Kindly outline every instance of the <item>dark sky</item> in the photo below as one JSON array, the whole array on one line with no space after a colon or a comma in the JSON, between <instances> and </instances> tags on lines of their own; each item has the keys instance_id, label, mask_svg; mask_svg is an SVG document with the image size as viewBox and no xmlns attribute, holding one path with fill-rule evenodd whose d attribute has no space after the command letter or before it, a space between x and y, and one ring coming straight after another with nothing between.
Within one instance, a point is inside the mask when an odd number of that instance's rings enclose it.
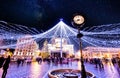
<instances>
[{"instance_id":1,"label":"dark sky","mask_svg":"<svg viewBox=\"0 0 120 78\"><path fill-rule=\"evenodd\" d=\"M65 22L69 25L71 25L71 20L74 13L80 13L85 16L85 27L88 27L96 25L109 24L116 23L120 23L120 1L118 0L0 0L0 20L2 20L8 22L24 25L30 27L34 27L38 29L38 30L40 29L45 30L50 28L56 24L60 20L58 19L63 18Z\"/></svg>"}]
</instances>

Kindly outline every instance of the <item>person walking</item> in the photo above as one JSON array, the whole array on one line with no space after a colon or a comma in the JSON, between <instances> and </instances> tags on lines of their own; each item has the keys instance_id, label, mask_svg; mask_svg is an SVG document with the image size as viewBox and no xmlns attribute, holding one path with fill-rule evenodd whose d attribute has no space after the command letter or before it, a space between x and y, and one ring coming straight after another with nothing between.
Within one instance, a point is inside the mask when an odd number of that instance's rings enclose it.
<instances>
[{"instance_id":1,"label":"person walking","mask_svg":"<svg viewBox=\"0 0 120 78\"><path fill-rule=\"evenodd\" d=\"M0 68L2 68L4 61L4 56L1 56L0 59Z\"/></svg>"},{"instance_id":2,"label":"person walking","mask_svg":"<svg viewBox=\"0 0 120 78\"><path fill-rule=\"evenodd\" d=\"M19 67L21 63L21 59L19 57L17 60L17 67Z\"/></svg>"},{"instance_id":3,"label":"person walking","mask_svg":"<svg viewBox=\"0 0 120 78\"><path fill-rule=\"evenodd\" d=\"M3 69L2 78L5 78L7 73L7 69L9 68L10 58L10 56L8 56L8 59L7 57L3 65Z\"/></svg>"}]
</instances>

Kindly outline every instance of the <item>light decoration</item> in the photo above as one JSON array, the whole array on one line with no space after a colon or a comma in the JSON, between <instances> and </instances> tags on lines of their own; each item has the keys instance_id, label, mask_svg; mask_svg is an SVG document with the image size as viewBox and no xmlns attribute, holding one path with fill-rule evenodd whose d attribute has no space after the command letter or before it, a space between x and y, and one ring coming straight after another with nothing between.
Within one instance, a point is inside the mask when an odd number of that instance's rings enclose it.
<instances>
[{"instance_id":1,"label":"light decoration","mask_svg":"<svg viewBox=\"0 0 120 78\"><path fill-rule=\"evenodd\" d=\"M48 30L42 33L36 29L35 28L31 28L21 25L8 23L4 21L0 21L0 36L2 37L2 41L3 41L1 46L0 47L1 49L8 48L16 48L17 42L18 39L24 36L27 38L29 38L30 37L25 35L28 34L30 34L35 41L40 44L43 44L43 42L46 41L42 39L47 39L49 44L50 43L53 41L50 39L54 38L59 37L62 35L62 38L65 38L67 40L68 44L73 44L75 49L75 51L77 51L79 47L77 46L79 45L78 40L76 37L77 33L77 30L71 27L66 24L61 20L61 21L56 24L55 26ZM108 47L119 48L120 46L120 23L115 23L117 24L110 24L104 25L94 26L90 28L87 28L87 27L82 30L81 29L81 34L82 32L84 36L80 39L82 39L82 42L84 47L89 46L103 47L110 48ZM27 43L28 42L31 42L31 40L25 41L26 42L21 42L18 44L23 44L23 45ZM42 45L40 45L41 48Z\"/></svg>"}]
</instances>

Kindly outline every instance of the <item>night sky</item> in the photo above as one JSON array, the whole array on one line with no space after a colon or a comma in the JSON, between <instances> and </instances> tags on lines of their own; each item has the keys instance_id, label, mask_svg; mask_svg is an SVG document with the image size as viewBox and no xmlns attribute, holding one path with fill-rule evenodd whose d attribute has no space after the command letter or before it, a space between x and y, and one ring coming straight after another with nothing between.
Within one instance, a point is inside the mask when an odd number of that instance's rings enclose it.
<instances>
[{"instance_id":1,"label":"night sky","mask_svg":"<svg viewBox=\"0 0 120 78\"><path fill-rule=\"evenodd\" d=\"M71 26L71 21L73 14L78 13L80 13L85 16L85 26L83 27L91 27L91 26L107 24L120 23L120 1L118 0L0 0L0 20L6 21L7 22L19 24L24 25L30 27L34 27L38 29L39 30L45 30L49 29L55 25L57 23L58 23L60 18L63 18L64 22Z\"/></svg>"}]
</instances>

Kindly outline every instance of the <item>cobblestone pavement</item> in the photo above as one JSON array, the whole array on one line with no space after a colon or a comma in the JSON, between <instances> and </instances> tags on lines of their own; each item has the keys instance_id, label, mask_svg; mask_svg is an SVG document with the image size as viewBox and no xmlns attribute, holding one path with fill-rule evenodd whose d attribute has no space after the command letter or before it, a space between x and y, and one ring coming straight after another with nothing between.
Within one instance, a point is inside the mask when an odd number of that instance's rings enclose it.
<instances>
[{"instance_id":1,"label":"cobblestone pavement","mask_svg":"<svg viewBox=\"0 0 120 78\"><path fill-rule=\"evenodd\" d=\"M31 64L24 64L22 67L22 65L18 67L17 66L14 62L12 65L11 63L9 68L8 71L6 78L49 78L47 77L48 73L49 72L54 69L65 68L80 69L81 69L81 67L80 62L73 62L69 64L62 64L64 65L57 64L59 65L51 64L46 63L48 62L43 62L40 64L36 63L38 62L34 62ZM96 74L96 78L120 78L119 72L118 71L117 66L113 66L112 64L104 64L104 69L95 68L95 65L89 64L90 63L85 63L85 66L86 70L94 74L95 76ZM2 69L0 69L0 78L2 74Z\"/></svg>"}]
</instances>

